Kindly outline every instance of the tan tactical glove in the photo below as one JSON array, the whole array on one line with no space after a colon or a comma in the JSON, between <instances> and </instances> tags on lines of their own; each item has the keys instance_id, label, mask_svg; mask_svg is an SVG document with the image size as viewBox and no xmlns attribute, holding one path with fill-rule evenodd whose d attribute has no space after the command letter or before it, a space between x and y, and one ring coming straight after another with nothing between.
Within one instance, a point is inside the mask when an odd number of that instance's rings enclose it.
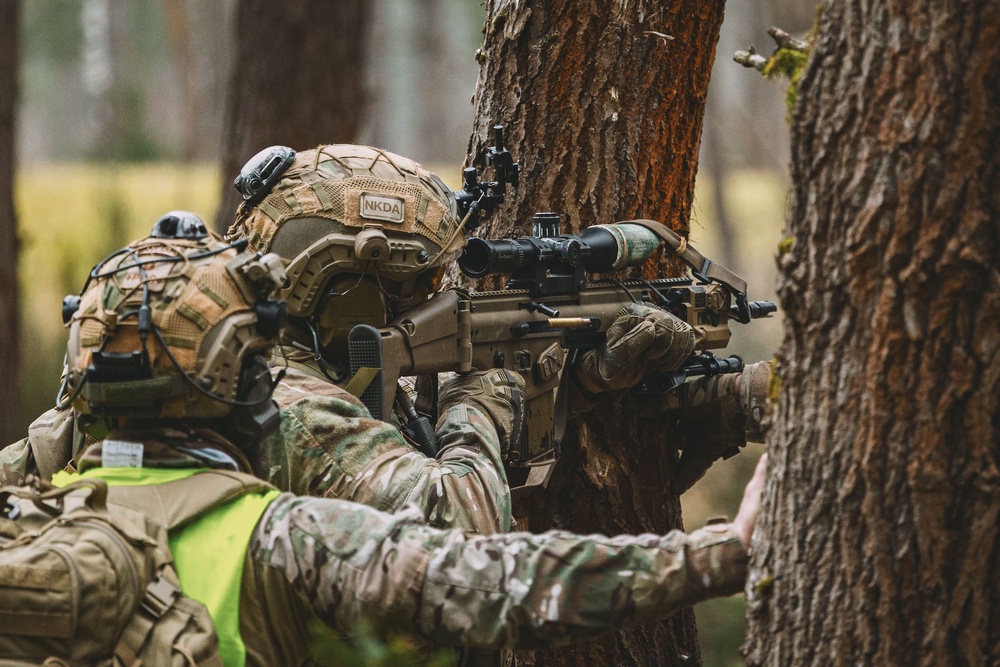
<instances>
[{"instance_id":1,"label":"tan tactical glove","mask_svg":"<svg viewBox=\"0 0 1000 667\"><path fill-rule=\"evenodd\" d=\"M438 402L438 413L442 419L450 408L462 404L474 407L484 412L494 425L499 437L501 454L505 456L511 446L516 444L522 429L524 405L524 380L518 373L502 369L493 369L485 372L476 372L455 376L445 381L440 388Z\"/></svg>"},{"instance_id":2,"label":"tan tactical glove","mask_svg":"<svg viewBox=\"0 0 1000 667\"><path fill-rule=\"evenodd\" d=\"M591 394L602 392L629 389L650 373L661 370L669 371L678 369L692 352L695 345L695 334L687 323L659 308L650 305L633 303L622 310L619 316L607 331L606 341L599 347L584 354L576 371L576 379L582 389Z\"/></svg>"},{"instance_id":3,"label":"tan tactical glove","mask_svg":"<svg viewBox=\"0 0 1000 667\"><path fill-rule=\"evenodd\" d=\"M682 454L675 472L672 487L673 493L683 493L702 477L716 460L733 456L749 441L763 442L763 424L766 416L770 378L770 361L747 365L743 372L709 377L694 378L663 397L658 397L659 404L643 407L647 414L659 412L669 419L673 419L681 439Z\"/></svg>"}]
</instances>

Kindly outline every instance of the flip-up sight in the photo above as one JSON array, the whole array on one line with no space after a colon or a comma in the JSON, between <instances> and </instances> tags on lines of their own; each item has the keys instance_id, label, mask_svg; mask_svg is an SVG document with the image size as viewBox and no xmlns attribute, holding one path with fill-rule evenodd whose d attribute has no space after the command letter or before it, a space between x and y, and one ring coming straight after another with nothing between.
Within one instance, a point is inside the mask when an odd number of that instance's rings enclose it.
<instances>
[{"instance_id":1,"label":"flip-up sight","mask_svg":"<svg viewBox=\"0 0 1000 667\"><path fill-rule=\"evenodd\" d=\"M480 212L490 212L504 200L507 186L518 187L519 167L508 150L504 146L503 126L498 124L493 126L494 134L494 145L486 151L486 164L494 170L496 180L483 182L478 181L478 173L475 167L469 167L463 170L463 189L455 193L455 198L458 204L460 219L469 216L466 226L467 231L473 230L480 224Z\"/></svg>"}]
</instances>

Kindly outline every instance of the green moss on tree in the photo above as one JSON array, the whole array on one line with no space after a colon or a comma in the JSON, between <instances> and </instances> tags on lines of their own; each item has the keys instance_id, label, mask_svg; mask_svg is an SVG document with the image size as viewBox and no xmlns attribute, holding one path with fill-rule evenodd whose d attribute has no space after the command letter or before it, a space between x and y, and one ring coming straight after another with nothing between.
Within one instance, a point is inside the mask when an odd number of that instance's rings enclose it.
<instances>
[{"instance_id":1,"label":"green moss on tree","mask_svg":"<svg viewBox=\"0 0 1000 667\"><path fill-rule=\"evenodd\" d=\"M778 48L773 53L762 70L762 74L769 79L777 79L786 78L790 81L786 93L786 103L787 111L790 117L796 101L799 89L799 82L809 58L809 52L786 48Z\"/></svg>"}]
</instances>

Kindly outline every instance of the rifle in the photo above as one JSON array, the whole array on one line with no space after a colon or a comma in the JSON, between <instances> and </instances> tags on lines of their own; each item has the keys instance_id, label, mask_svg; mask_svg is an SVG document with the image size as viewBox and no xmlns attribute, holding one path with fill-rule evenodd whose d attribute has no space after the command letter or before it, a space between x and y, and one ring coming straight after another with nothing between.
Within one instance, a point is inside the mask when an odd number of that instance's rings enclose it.
<instances>
[{"instance_id":1,"label":"rifle","mask_svg":"<svg viewBox=\"0 0 1000 667\"><path fill-rule=\"evenodd\" d=\"M568 370L583 352L603 343L607 329L631 302L656 305L689 323L697 334L697 350L681 367L646 378L639 391L662 393L678 387L687 377L742 371L744 362L738 356L718 357L711 352L729 345L731 319L744 324L777 311L771 301L748 301L746 281L708 259L670 229L650 219L589 227L575 235L561 235L559 215L549 212L533 216L533 236L514 239L469 239L457 265L469 277L503 274L511 276L504 290L479 292L456 288L435 294L427 302L405 311L381 330L361 323L351 330L348 339L353 388L375 418L390 421L395 404L404 430L430 457L436 453L431 419L436 407L436 374L502 368L520 373L525 381L524 433L511 444L506 463L513 494L546 485L559 454L565 422ZM468 228L478 225L480 215L502 202L508 186L518 186L518 166L504 147L502 126L496 125L494 146L487 150L487 164L495 169L496 181L480 182L474 166L463 170L464 189L454 195ZM687 277L646 280L601 279L588 283L588 274L615 272L644 263L663 244L691 268ZM403 376L419 376L417 405L398 383Z\"/></svg>"},{"instance_id":2,"label":"rifle","mask_svg":"<svg viewBox=\"0 0 1000 667\"><path fill-rule=\"evenodd\" d=\"M503 368L518 372L525 378L525 434L509 450L507 462L512 487L545 485L558 455L564 420L567 370L581 353L602 344L607 330L630 302L655 304L692 325L698 340L698 350L678 369L649 377L640 390L663 393L679 386L687 377L741 371L744 363L737 355L719 359L710 351L725 348L730 341L730 320L746 323L776 311L774 302L747 300L745 281L704 257L659 223L643 220L591 227L576 235L560 235L555 214L536 214L534 236L517 239L470 240L458 265L471 278L502 272L511 276L505 290L478 292L455 288L435 294L428 301L403 313L383 329L358 324L348 336L352 372L380 369L360 398L376 418L388 420L394 401L401 397L404 420L410 422L411 436L433 455L433 432L426 417L420 417L398 386L399 377ZM658 248L661 240L674 248L692 268L688 277L647 280L598 280L587 284L587 273L605 273L641 264Z\"/></svg>"}]
</instances>

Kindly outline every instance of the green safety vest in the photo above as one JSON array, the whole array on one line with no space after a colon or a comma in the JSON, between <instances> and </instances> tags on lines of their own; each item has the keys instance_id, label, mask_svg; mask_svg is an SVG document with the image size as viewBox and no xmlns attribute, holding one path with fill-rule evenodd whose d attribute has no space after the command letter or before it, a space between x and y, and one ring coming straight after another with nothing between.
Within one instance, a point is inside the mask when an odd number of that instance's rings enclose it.
<instances>
[{"instance_id":1,"label":"green safety vest","mask_svg":"<svg viewBox=\"0 0 1000 667\"><path fill-rule=\"evenodd\" d=\"M244 667L246 660L246 648L240 633L240 605L243 568L250 539L254 529L267 507L280 493L277 489L264 492L248 493L220 506L169 534L169 544L184 594L202 603L207 609L213 621L219 641L220 654L226 667ZM58 472L52 479L54 486L64 486L81 478L101 478L111 486L145 486L162 484L188 478L209 469L205 468L108 468L98 467L79 473Z\"/></svg>"}]
</instances>

